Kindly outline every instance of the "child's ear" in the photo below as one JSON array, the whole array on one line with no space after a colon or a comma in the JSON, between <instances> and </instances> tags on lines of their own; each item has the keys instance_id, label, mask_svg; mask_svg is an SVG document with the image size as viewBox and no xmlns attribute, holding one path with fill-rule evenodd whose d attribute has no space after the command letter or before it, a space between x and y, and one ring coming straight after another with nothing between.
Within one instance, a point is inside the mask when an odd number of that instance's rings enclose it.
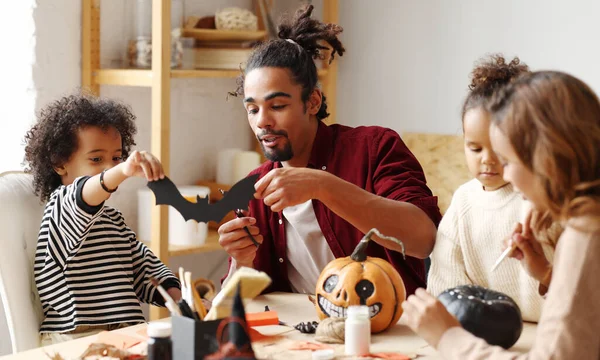
<instances>
[{"instance_id":1,"label":"child's ear","mask_svg":"<svg viewBox=\"0 0 600 360\"><path fill-rule=\"evenodd\" d=\"M55 167L54 169L56 173L60 176L64 176L67 175L67 171L65 167L63 166L59 166L61 167Z\"/></svg>"},{"instance_id":2,"label":"child's ear","mask_svg":"<svg viewBox=\"0 0 600 360\"><path fill-rule=\"evenodd\" d=\"M315 89L314 89L310 96L308 100L308 106L307 110L310 115L316 115L321 107L322 101L322 92L317 88Z\"/></svg>"}]
</instances>

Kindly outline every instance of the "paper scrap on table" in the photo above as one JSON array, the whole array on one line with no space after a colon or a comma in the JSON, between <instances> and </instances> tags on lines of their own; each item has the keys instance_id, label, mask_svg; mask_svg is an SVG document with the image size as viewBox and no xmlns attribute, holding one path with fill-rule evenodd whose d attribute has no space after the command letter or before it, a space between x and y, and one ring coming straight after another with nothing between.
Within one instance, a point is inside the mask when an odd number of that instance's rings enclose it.
<instances>
[{"instance_id":1,"label":"paper scrap on table","mask_svg":"<svg viewBox=\"0 0 600 360\"><path fill-rule=\"evenodd\" d=\"M145 339L149 339L149 337L147 333L147 327L144 327L136 332L137 334L141 336Z\"/></svg>"},{"instance_id":2,"label":"paper scrap on table","mask_svg":"<svg viewBox=\"0 0 600 360\"><path fill-rule=\"evenodd\" d=\"M295 343L289 347L289 350L316 350L331 349L332 347L327 345L315 343L307 341L300 341Z\"/></svg>"},{"instance_id":3,"label":"paper scrap on table","mask_svg":"<svg viewBox=\"0 0 600 360\"><path fill-rule=\"evenodd\" d=\"M120 349L127 349L132 347L142 342L141 339L125 335L121 333L115 333L107 331L103 331L98 333L96 342L105 344L112 345Z\"/></svg>"},{"instance_id":4,"label":"paper scrap on table","mask_svg":"<svg viewBox=\"0 0 600 360\"><path fill-rule=\"evenodd\" d=\"M374 358L390 360L410 360L416 358L416 355L408 355L397 353L388 352L384 353L383 352L381 353L372 353L367 356L369 358Z\"/></svg>"}]
</instances>

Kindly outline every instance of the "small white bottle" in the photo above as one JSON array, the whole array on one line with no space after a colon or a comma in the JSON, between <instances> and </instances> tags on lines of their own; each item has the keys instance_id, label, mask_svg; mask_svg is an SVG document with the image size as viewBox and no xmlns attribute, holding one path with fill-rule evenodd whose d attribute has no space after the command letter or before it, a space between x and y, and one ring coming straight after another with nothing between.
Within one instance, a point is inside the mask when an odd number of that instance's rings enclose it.
<instances>
[{"instance_id":1,"label":"small white bottle","mask_svg":"<svg viewBox=\"0 0 600 360\"><path fill-rule=\"evenodd\" d=\"M361 356L368 355L370 351L370 338L371 334L370 327L370 319L368 306L361 305L359 306L349 306L347 309L347 317L345 323L345 354L351 356Z\"/></svg>"}]
</instances>

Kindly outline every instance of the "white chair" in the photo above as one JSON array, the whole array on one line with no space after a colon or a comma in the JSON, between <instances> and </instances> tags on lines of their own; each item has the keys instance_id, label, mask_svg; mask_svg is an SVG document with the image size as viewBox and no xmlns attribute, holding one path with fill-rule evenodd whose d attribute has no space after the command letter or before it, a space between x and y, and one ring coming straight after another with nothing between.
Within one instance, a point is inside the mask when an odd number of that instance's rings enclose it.
<instances>
[{"instance_id":1,"label":"white chair","mask_svg":"<svg viewBox=\"0 0 600 360\"><path fill-rule=\"evenodd\" d=\"M41 305L34 281L33 266L39 229L45 206L33 192L32 176L21 172L8 172L0 174L0 296L6 315L13 353L19 352L40 346L39 330L43 317Z\"/></svg>"}]
</instances>

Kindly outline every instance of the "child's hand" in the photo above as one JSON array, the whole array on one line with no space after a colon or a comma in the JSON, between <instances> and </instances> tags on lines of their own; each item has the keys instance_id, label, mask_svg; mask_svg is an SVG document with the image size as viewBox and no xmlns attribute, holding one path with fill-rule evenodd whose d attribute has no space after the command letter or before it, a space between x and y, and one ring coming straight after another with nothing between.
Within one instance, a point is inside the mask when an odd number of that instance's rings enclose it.
<instances>
[{"instance_id":1,"label":"child's hand","mask_svg":"<svg viewBox=\"0 0 600 360\"><path fill-rule=\"evenodd\" d=\"M435 348L438 344L443 334L452 327L461 326L458 320L448 312L442 303L423 289L420 288L416 290L415 295L411 295L402 305L405 321L410 328L421 337L430 345Z\"/></svg>"},{"instance_id":2,"label":"child's hand","mask_svg":"<svg viewBox=\"0 0 600 360\"><path fill-rule=\"evenodd\" d=\"M175 287L170 287L172 288L167 289L167 292L175 302L178 302L182 297L181 290Z\"/></svg>"},{"instance_id":3,"label":"child's hand","mask_svg":"<svg viewBox=\"0 0 600 360\"><path fill-rule=\"evenodd\" d=\"M149 181L155 181L164 178L164 172L160 162L153 154L143 151L136 151L138 150L132 152L125 162L123 164L123 174L129 177L133 176L144 177Z\"/></svg>"}]
</instances>

